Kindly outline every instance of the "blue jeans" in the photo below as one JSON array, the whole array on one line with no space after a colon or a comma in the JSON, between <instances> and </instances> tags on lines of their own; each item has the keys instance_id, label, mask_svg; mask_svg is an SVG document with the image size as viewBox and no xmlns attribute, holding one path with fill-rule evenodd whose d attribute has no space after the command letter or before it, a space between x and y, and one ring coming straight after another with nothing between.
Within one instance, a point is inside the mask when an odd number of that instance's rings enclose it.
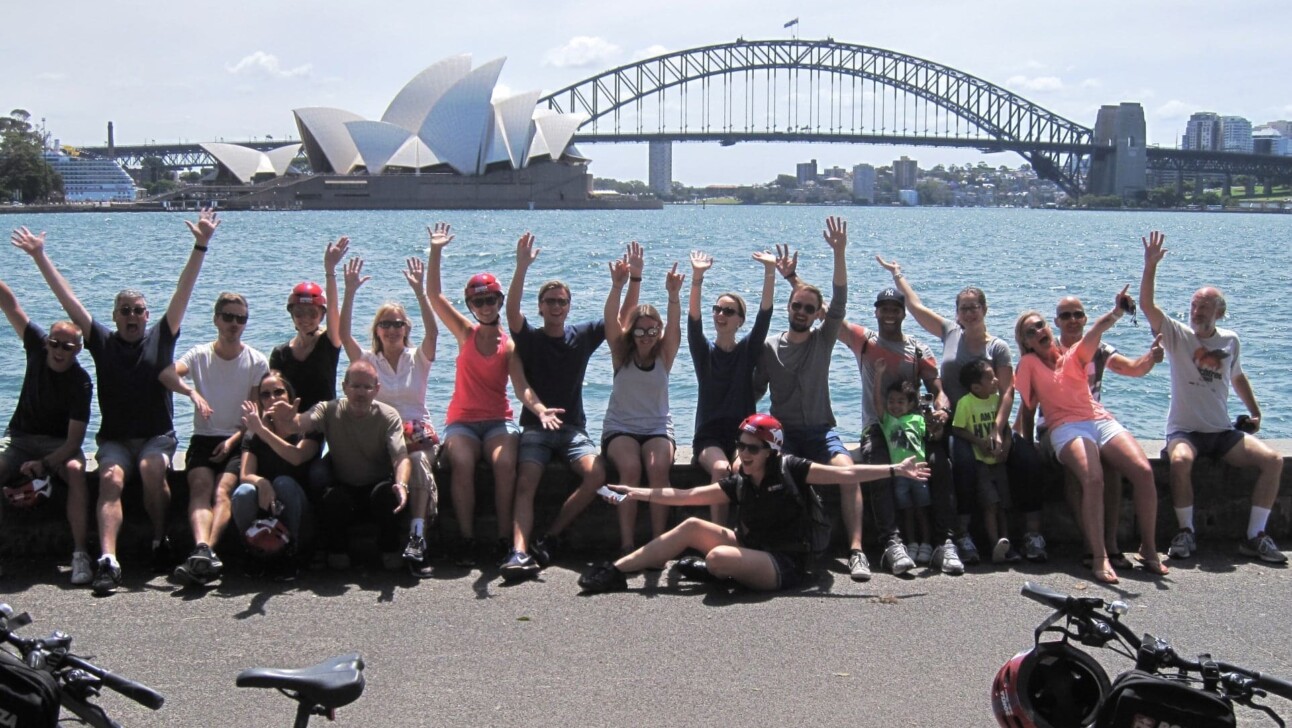
<instances>
[{"instance_id":1,"label":"blue jeans","mask_svg":"<svg viewBox=\"0 0 1292 728\"><path fill-rule=\"evenodd\" d=\"M294 543L299 543L300 528L306 499L304 490L291 476L279 476L272 481L276 499L282 502L283 510L281 517ZM236 488L231 497L231 506L232 516L240 534L244 534L256 519L260 511L256 486L244 483Z\"/></svg>"}]
</instances>

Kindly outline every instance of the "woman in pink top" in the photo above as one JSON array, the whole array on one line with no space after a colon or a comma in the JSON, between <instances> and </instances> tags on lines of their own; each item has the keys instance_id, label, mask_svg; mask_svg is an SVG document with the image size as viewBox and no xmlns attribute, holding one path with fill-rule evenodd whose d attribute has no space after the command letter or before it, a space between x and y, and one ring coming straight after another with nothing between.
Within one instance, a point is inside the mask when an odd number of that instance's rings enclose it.
<instances>
[{"instance_id":1,"label":"woman in pink top","mask_svg":"<svg viewBox=\"0 0 1292 728\"><path fill-rule=\"evenodd\" d=\"M499 557L510 552L515 478L520 429L515 423L506 387L509 376L519 399L543 421L545 428L559 428L559 410L547 410L529 387L513 341L499 324L504 297L501 285L491 273L479 273L469 278L463 295L475 325L454 307L441 288L441 265L443 250L454 238L447 223L439 223L428 229L431 248L427 283L432 310L459 344L454 391L447 411L444 440L451 471L452 502L462 541L455 547L456 562L463 567L473 565L478 547L474 536L475 464L485 454L493 470Z\"/></svg>"},{"instance_id":2,"label":"woman in pink top","mask_svg":"<svg viewBox=\"0 0 1292 728\"><path fill-rule=\"evenodd\" d=\"M1061 463L1074 474L1082 488L1081 519L1088 550L1093 554L1092 569L1097 581L1112 584L1119 582L1104 545L1103 476L1101 457L1132 481L1135 509L1141 535L1140 563L1147 572L1160 576L1168 572L1154 546L1157 499L1155 482L1148 461L1135 439L1091 396L1085 368L1099 348L1101 335L1135 305L1123 288L1112 310L1100 317L1073 348L1062 349L1041 312L1026 311L1017 319L1015 333L1021 356L1014 384L1022 399L1024 427L1030 431L1036 407L1042 407L1050 429L1051 444Z\"/></svg>"}]
</instances>

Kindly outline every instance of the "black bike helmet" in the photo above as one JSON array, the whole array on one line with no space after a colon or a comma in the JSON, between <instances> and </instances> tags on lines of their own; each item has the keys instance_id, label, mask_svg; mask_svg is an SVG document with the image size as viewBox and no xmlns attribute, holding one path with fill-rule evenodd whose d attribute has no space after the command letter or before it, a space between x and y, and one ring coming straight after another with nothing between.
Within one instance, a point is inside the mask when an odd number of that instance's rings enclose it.
<instances>
[{"instance_id":1,"label":"black bike helmet","mask_svg":"<svg viewBox=\"0 0 1292 728\"><path fill-rule=\"evenodd\" d=\"M999 725L1005 728L1074 728L1093 725L1100 705L1110 690L1110 682L1105 671L1093 658L1063 641L1038 643L1034 648L1017 654L1002 666L994 679L992 687L992 706Z\"/></svg>"}]
</instances>

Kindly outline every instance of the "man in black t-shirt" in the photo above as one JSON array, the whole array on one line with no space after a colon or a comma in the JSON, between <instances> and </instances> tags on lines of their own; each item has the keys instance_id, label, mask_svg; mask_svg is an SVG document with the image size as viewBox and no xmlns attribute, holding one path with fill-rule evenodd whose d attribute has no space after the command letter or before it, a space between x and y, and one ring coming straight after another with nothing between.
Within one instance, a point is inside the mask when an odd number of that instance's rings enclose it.
<instances>
[{"instance_id":1,"label":"man in black t-shirt","mask_svg":"<svg viewBox=\"0 0 1292 728\"><path fill-rule=\"evenodd\" d=\"M72 321L86 333L85 345L95 359L101 422L97 435L99 484L98 520L102 553L93 583L96 594L111 594L121 583L121 569L116 557L116 541L122 522L121 491L135 472L142 482L145 507L153 527L153 570L162 574L174 566L164 524L170 497L166 477L177 444L173 428L173 407L170 393L157 378L171 364L183 317L210 241L219 223L215 211L204 209L197 222L186 221L195 242L162 320L148 328L149 311L144 294L128 288L116 294L112 317L116 328L113 332L92 317L44 251L44 235L35 235L24 227L14 233L12 243L29 254Z\"/></svg>"},{"instance_id":2,"label":"man in black t-shirt","mask_svg":"<svg viewBox=\"0 0 1292 728\"><path fill-rule=\"evenodd\" d=\"M6 284L0 281L0 308L23 342L26 353L26 369L17 407L0 442L0 486L17 486L18 481L30 479L31 484L15 492L15 502L30 502L40 483L55 476L68 486L67 516L74 543L71 582L78 586L91 583L92 565L86 547L88 506L82 446L89 417L93 383L76 360L82 346L81 331L70 321L55 322L48 335L29 319Z\"/></svg>"}]
</instances>

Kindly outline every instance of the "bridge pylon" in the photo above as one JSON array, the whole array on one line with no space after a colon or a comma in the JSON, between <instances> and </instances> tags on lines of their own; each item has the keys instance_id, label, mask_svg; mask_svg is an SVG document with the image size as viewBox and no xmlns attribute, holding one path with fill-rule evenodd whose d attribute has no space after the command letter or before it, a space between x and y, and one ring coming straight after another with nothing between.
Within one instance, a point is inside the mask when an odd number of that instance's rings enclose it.
<instances>
[{"instance_id":1,"label":"bridge pylon","mask_svg":"<svg viewBox=\"0 0 1292 728\"><path fill-rule=\"evenodd\" d=\"M672 142L667 140L653 140L648 143L649 147L649 155L648 186L658 197L667 198L672 196Z\"/></svg>"},{"instance_id":2,"label":"bridge pylon","mask_svg":"<svg viewBox=\"0 0 1292 728\"><path fill-rule=\"evenodd\" d=\"M1124 200L1140 197L1146 192L1147 159L1145 118L1142 105L1134 102L1124 102L1118 105L1105 105L1100 108L1094 128L1095 151L1091 159L1086 188L1091 195L1116 196Z\"/></svg>"}]
</instances>

